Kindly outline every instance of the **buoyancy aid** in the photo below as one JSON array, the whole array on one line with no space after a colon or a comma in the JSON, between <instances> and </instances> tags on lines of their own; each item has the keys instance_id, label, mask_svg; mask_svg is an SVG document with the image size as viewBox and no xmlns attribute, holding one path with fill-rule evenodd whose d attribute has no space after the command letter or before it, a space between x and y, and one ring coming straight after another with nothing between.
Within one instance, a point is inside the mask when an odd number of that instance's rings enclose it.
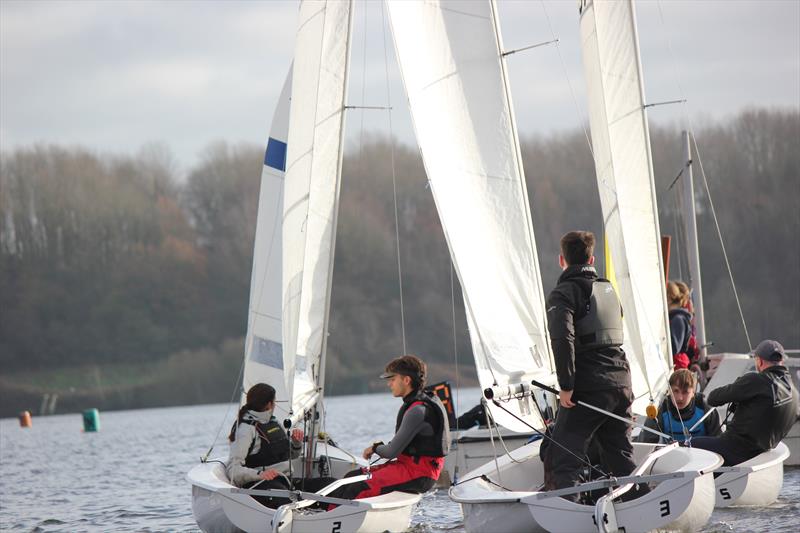
<instances>
[{"instance_id":1,"label":"buoyancy aid","mask_svg":"<svg viewBox=\"0 0 800 533\"><path fill-rule=\"evenodd\" d=\"M575 321L575 351L593 350L622 345L624 339L622 314L619 300L610 281L599 277L592 284L592 290L587 302L585 315Z\"/></svg>"},{"instance_id":2,"label":"buoyancy aid","mask_svg":"<svg viewBox=\"0 0 800 533\"><path fill-rule=\"evenodd\" d=\"M288 460L290 456L290 441L283 427L278 422L274 415L267 423L263 423L250 419L243 419L240 423L251 425L255 427L256 437L251 445L245 460L245 466L252 468L257 468L267 466L284 461ZM258 452L252 453L253 448L255 447L256 439L260 439L260 446Z\"/></svg>"},{"instance_id":3,"label":"buoyancy aid","mask_svg":"<svg viewBox=\"0 0 800 533\"><path fill-rule=\"evenodd\" d=\"M414 406L422 404L425 408L425 420L433 429L433 434L428 436L418 433L401 453L415 457L425 456L434 457L445 457L450 450L451 441L450 432L446 409L438 397L425 391L420 391L406 398L397 415L395 431L399 430L403 417L408 410Z\"/></svg>"},{"instance_id":4,"label":"buoyancy aid","mask_svg":"<svg viewBox=\"0 0 800 533\"><path fill-rule=\"evenodd\" d=\"M687 417L680 416L672 409L664 409L661 414L661 428L663 432L669 434L678 442L683 442L686 438L684 431L684 427L689 430L706 414L707 410L702 408L695 404L691 415ZM695 427L690 433L692 437L706 436L707 434L704 422Z\"/></svg>"}]
</instances>

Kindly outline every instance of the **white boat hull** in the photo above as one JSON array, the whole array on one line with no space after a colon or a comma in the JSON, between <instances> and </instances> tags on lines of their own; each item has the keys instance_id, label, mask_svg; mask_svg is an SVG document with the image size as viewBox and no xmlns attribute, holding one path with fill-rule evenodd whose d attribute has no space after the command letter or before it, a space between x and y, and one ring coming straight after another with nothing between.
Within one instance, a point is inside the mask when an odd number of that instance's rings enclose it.
<instances>
[{"instance_id":1,"label":"white boat hull","mask_svg":"<svg viewBox=\"0 0 800 533\"><path fill-rule=\"evenodd\" d=\"M461 504L467 532L508 533L538 531L566 532L597 531L594 506L578 504L558 497L547 497L546 493L537 490L543 479L543 466L538 454L539 442L524 446L511 454L516 463L507 456L498 459L499 474L493 461L464 476L464 482L451 488L451 498ZM723 462L718 455L707 451L684 448L674 448L656 460L646 473L650 475L678 473L677 477L659 482L648 494L628 502L614 504L611 509L618 528L623 528L627 533L657 529L689 531L698 529L709 520L714 507L714 482L711 472ZM654 449L653 445L635 443L635 461L640 462ZM503 490L499 485L512 490Z\"/></svg>"},{"instance_id":2,"label":"white boat hull","mask_svg":"<svg viewBox=\"0 0 800 533\"><path fill-rule=\"evenodd\" d=\"M222 462L212 461L195 466L186 477L192 485L192 508L195 519L201 530L209 533L248 532L309 533L324 532L399 532L409 528L413 508L420 501L421 495L396 492L356 501L357 505L342 505L330 511L300 509L281 513L275 521L277 510L262 505L249 495L237 492L237 488L229 482ZM353 461L353 457L332 446L321 448L329 458L332 476L339 478L349 471L362 465ZM298 472L301 464L297 459L294 467Z\"/></svg>"},{"instance_id":3,"label":"white boat hull","mask_svg":"<svg viewBox=\"0 0 800 533\"><path fill-rule=\"evenodd\" d=\"M477 427L466 430L460 431L453 436L451 452L446 456L444 468L437 483L438 488L449 487L452 483L462 479L464 475L490 461L495 457L504 454L506 449L512 451L526 444L536 433L518 433L499 427L502 442L495 431L490 434L489 428Z\"/></svg>"},{"instance_id":4,"label":"white boat hull","mask_svg":"<svg viewBox=\"0 0 800 533\"><path fill-rule=\"evenodd\" d=\"M789 449L782 441L777 447L729 469L722 468L723 472L715 481L717 507L746 506L765 506L771 504L777 499L783 484L783 468L784 462L789 456Z\"/></svg>"}]
</instances>

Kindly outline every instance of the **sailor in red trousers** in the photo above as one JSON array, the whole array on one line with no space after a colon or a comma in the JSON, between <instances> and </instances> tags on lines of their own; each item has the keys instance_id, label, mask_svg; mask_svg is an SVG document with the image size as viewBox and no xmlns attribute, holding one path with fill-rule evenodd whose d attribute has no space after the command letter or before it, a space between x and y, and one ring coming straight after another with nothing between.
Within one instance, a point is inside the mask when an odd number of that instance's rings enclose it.
<instances>
[{"instance_id":1,"label":"sailor in red trousers","mask_svg":"<svg viewBox=\"0 0 800 533\"><path fill-rule=\"evenodd\" d=\"M365 498L395 491L423 493L433 488L440 475L450 444L449 426L445 407L436 395L423 390L427 371L426 364L419 358L413 355L406 355L396 358L387 364L381 378L386 379L393 396L403 398L396 420L395 436L388 443L376 442L364 450L363 457L368 460L375 454L390 461L371 468L371 479L341 487L332 496L352 499ZM363 469L349 472L346 477L363 474Z\"/></svg>"}]
</instances>

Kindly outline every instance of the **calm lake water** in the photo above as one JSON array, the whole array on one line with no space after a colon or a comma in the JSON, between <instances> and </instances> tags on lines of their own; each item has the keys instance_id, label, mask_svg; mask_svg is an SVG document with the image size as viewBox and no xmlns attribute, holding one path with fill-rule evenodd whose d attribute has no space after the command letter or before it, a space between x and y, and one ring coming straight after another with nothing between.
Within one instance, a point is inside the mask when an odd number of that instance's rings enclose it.
<instances>
[{"instance_id":1,"label":"calm lake water","mask_svg":"<svg viewBox=\"0 0 800 533\"><path fill-rule=\"evenodd\" d=\"M15 419L0 419L0 531L70 532L90 531L198 531L191 512L191 489L185 478L186 473L208 449L217 432L221 429L214 455L228 455L224 439L234 414L234 406L222 405L197 406L111 412L100 413L101 429L96 433L83 433L81 416L76 414L34 418L32 428L21 429ZM387 393L327 398L327 429L342 446L352 451L361 450L371 442L391 436L399 402ZM800 527L800 469L787 469L780 499L770 507L756 510L721 510L715 512L704 532L797 531ZM439 491L423 500L414 517L412 532L463 531L459 507L448 499L446 491ZM467 408L478 398L478 390L461 392Z\"/></svg>"}]
</instances>

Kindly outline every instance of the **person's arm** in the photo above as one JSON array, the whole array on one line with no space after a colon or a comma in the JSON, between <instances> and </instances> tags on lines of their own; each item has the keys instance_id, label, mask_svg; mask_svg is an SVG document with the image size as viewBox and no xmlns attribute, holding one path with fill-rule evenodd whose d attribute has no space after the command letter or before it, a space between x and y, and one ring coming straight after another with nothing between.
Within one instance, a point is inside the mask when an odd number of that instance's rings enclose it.
<instances>
[{"instance_id":1,"label":"person's arm","mask_svg":"<svg viewBox=\"0 0 800 533\"><path fill-rule=\"evenodd\" d=\"M722 433L721 429L721 425L718 412L715 410L711 414L710 413L704 422L707 437L708 436L718 436Z\"/></svg>"},{"instance_id":2,"label":"person's arm","mask_svg":"<svg viewBox=\"0 0 800 533\"><path fill-rule=\"evenodd\" d=\"M381 457L390 459L398 456L409 444L412 440L423 427L425 420L425 407L423 403L412 407L405 412L400 427L392 439L388 444L381 444L374 447L373 452Z\"/></svg>"},{"instance_id":3,"label":"person's arm","mask_svg":"<svg viewBox=\"0 0 800 533\"><path fill-rule=\"evenodd\" d=\"M574 390L575 374L575 352L574 343L575 339L574 318L574 303L562 292L557 288L549 295L547 303L547 312L548 326L555 363L559 387L563 391L570 391Z\"/></svg>"},{"instance_id":4,"label":"person's arm","mask_svg":"<svg viewBox=\"0 0 800 533\"><path fill-rule=\"evenodd\" d=\"M707 403L711 406L719 406L727 403L744 401L754 397L758 394L759 385L758 381L760 378L758 374L754 373L748 373L740 377L732 383L728 385L720 387L712 391L707 397Z\"/></svg>"},{"instance_id":5,"label":"person's arm","mask_svg":"<svg viewBox=\"0 0 800 533\"><path fill-rule=\"evenodd\" d=\"M298 458L301 454L303 443L304 433L299 429L295 429L291 431L290 444L290 454L292 459Z\"/></svg>"},{"instance_id":6,"label":"person's arm","mask_svg":"<svg viewBox=\"0 0 800 533\"><path fill-rule=\"evenodd\" d=\"M233 484L240 487L249 482L257 481L261 479L259 469L250 468L245 466L246 459L256 435L254 426L242 423L238 427L235 436L235 440L230 444L229 459L226 468L226 473Z\"/></svg>"}]
</instances>

